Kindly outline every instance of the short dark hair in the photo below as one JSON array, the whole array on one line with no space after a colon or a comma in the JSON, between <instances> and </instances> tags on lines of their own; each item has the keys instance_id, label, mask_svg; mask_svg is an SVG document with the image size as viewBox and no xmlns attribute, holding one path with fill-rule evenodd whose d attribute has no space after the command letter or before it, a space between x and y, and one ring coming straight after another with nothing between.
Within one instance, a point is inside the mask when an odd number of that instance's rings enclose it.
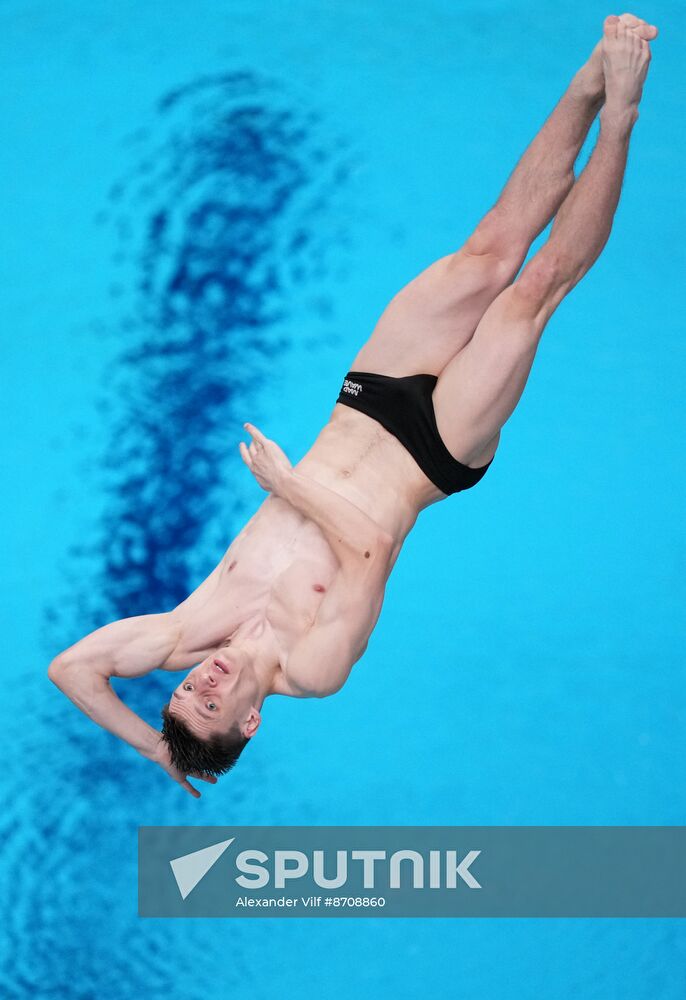
<instances>
[{"instance_id":1,"label":"short dark hair","mask_svg":"<svg viewBox=\"0 0 686 1000\"><path fill-rule=\"evenodd\" d=\"M202 739L193 733L186 723L172 715L167 704L162 709L161 713L163 721L161 736L169 749L172 764L184 773L200 771L206 774L218 776L226 773L232 769L249 740L241 734L238 728L226 736L209 739Z\"/></svg>"}]
</instances>

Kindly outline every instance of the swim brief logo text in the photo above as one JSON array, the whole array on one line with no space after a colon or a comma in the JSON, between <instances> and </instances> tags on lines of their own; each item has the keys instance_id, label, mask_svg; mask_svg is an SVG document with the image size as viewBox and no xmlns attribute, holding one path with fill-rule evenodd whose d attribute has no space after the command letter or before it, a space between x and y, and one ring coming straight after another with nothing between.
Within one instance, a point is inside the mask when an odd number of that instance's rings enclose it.
<instances>
[{"instance_id":1,"label":"swim brief logo text","mask_svg":"<svg viewBox=\"0 0 686 1000\"><path fill-rule=\"evenodd\" d=\"M353 380L344 379L343 384L342 391L351 395L356 396L362 391L363 387L360 383L352 381Z\"/></svg>"}]
</instances>

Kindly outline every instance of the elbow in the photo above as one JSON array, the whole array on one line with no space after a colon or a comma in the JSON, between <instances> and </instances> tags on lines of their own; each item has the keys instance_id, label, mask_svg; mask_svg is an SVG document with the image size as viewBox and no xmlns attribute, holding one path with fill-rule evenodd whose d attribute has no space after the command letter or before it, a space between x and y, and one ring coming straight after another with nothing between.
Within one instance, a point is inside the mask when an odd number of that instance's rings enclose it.
<instances>
[{"instance_id":1,"label":"elbow","mask_svg":"<svg viewBox=\"0 0 686 1000\"><path fill-rule=\"evenodd\" d=\"M47 673L50 681L57 686L60 690L64 690L74 672L74 662L73 658L69 657L64 653L60 653L49 664Z\"/></svg>"},{"instance_id":2,"label":"elbow","mask_svg":"<svg viewBox=\"0 0 686 1000\"><path fill-rule=\"evenodd\" d=\"M49 680L53 683L58 686L64 670L63 661L60 654L53 659L49 665L47 672Z\"/></svg>"},{"instance_id":3,"label":"elbow","mask_svg":"<svg viewBox=\"0 0 686 1000\"><path fill-rule=\"evenodd\" d=\"M384 555L390 555L395 547L396 541L395 537L387 531L381 531L380 533L379 544Z\"/></svg>"},{"instance_id":4,"label":"elbow","mask_svg":"<svg viewBox=\"0 0 686 1000\"><path fill-rule=\"evenodd\" d=\"M396 543L395 538L380 528L372 537L368 537L361 543L359 539L348 547L348 557L346 561L340 560L341 569L352 576L351 582L359 583L360 576L378 578L379 574L388 574L389 567L393 559Z\"/></svg>"},{"instance_id":5,"label":"elbow","mask_svg":"<svg viewBox=\"0 0 686 1000\"><path fill-rule=\"evenodd\" d=\"M380 529L364 551L364 558L377 562L380 560L385 563L391 558L395 544L395 538L389 533Z\"/></svg>"}]
</instances>

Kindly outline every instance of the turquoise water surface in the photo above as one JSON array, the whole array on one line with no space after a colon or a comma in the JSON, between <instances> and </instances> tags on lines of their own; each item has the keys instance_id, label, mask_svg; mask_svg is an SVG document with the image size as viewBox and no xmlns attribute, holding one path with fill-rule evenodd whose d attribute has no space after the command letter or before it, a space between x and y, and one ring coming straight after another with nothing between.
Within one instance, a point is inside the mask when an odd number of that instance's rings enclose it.
<instances>
[{"instance_id":1,"label":"turquoise water surface","mask_svg":"<svg viewBox=\"0 0 686 1000\"><path fill-rule=\"evenodd\" d=\"M369 920L145 921L136 916L137 826L163 824L682 824L684 820L684 677L683 388L686 360L683 332L683 4L660 2L638 12L661 26L613 235L600 261L551 321L522 404L506 428L495 464L479 487L423 512L396 565L378 628L346 688L333 699L267 703L263 731L232 774L195 801L71 707L45 677L50 658L85 632L116 617L169 609L204 577L263 497L236 455L243 420L255 421L297 461L331 410L342 376L391 295L422 268L460 244L495 198L514 163L594 43L607 9L589 0L557 9L539 2L275 2L55 3L8 0L2 7L4 370L4 749L2 995L9 998L310 997L613 998L677 1000L686 987L686 938L679 920ZM122 688L124 697L152 723L175 680L152 676Z\"/></svg>"}]
</instances>

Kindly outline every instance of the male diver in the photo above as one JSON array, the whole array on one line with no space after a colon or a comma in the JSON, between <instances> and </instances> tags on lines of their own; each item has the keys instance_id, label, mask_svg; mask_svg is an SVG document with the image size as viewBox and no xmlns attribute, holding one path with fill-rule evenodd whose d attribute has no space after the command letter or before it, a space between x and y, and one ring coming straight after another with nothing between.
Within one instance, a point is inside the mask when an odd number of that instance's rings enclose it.
<instances>
[{"instance_id":1,"label":"male diver","mask_svg":"<svg viewBox=\"0 0 686 1000\"><path fill-rule=\"evenodd\" d=\"M57 656L47 669L50 679L90 718L134 747L197 798L200 794L188 777L210 781L229 770L260 725L262 704L268 696L323 697L339 690L364 651L381 609L386 582L406 536L423 508L478 483L492 462L502 428L520 399L544 328L557 306L595 262L607 241L620 194L631 136L657 30L633 15L607 17L602 38L520 160L497 201L462 247L435 262L394 296L349 370L329 419L303 459L293 468L282 450L250 423L245 425L252 441L239 444L243 461L269 495L233 541L219 564L189 597L169 612L128 618L103 626ZM178 671L190 669L162 711L162 732L144 722L117 697L108 680L140 676L154 669ZM593 153L576 181L573 165L597 113L601 124ZM554 217L549 239L518 274L532 242Z\"/></svg>"}]
</instances>

